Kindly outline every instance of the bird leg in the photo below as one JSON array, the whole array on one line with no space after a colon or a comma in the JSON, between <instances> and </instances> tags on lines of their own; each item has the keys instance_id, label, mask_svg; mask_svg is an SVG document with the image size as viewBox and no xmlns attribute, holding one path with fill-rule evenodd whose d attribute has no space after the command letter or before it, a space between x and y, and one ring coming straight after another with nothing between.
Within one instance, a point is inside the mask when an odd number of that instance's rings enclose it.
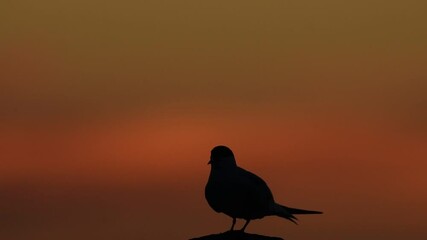
<instances>
[{"instance_id":1,"label":"bird leg","mask_svg":"<svg viewBox=\"0 0 427 240\"><path fill-rule=\"evenodd\" d=\"M246 219L246 222L241 230L243 233L245 229L246 228L250 221L250 219Z\"/></svg>"},{"instance_id":2,"label":"bird leg","mask_svg":"<svg viewBox=\"0 0 427 240\"><path fill-rule=\"evenodd\" d=\"M235 224L236 222L236 218L233 218L232 223L232 225L230 231L233 231L234 229Z\"/></svg>"}]
</instances>

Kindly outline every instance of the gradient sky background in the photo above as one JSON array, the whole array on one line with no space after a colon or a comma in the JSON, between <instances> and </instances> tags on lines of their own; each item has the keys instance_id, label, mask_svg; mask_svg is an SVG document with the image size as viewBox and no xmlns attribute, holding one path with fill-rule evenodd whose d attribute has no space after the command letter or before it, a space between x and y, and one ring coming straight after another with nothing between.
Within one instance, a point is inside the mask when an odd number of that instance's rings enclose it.
<instances>
[{"instance_id":1,"label":"gradient sky background","mask_svg":"<svg viewBox=\"0 0 427 240\"><path fill-rule=\"evenodd\" d=\"M204 186L209 173L208 161L211 148L223 143L233 149L240 165L258 174L268 182L278 202L291 206L325 211L323 216L302 216L299 227L279 218L270 217L250 224L247 232L297 239L342 240L376 239L424 239L427 235L425 220L427 213L427 66L427 2L418 0L396 1L340 1L336 0L262 1L198 1L144 0L102 1L5 0L0 3L0 237L8 240L23 239L140 239L183 239L226 231L231 223L228 217L213 212L204 200Z\"/></svg>"}]
</instances>

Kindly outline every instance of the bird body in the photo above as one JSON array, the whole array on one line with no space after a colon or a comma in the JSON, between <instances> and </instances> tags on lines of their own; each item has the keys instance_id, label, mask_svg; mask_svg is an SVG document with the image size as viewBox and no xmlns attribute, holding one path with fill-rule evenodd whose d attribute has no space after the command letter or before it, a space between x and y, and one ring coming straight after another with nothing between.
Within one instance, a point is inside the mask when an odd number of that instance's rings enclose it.
<instances>
[{"instance_id":1,"label":"bird body","mask_svg":"<svg viewBox=\"0 0 427 240\"><path fill-rule=\"evenodd\" d=\"M234 155L230 149L224 146L217 146L211 152L211 169L208 181L205 190L205 196L208 203L215 212L223 213L233 218L232 231L237 218L245 219L246 223L242 230L244 230L250 220L262 218L266 216L270 216L274 215L285 218L295 223L297 219L293 214L317 214L322 212L290 208L275 203L272 192L263 179L252 173L237 166Z\"/></svg>"},{"instance_id":2,"label":"bird body","mask_svg":"<svg viewBox=\"0 0 427 240\"><path fill-rule=\"evenodd\" d=\"M205 192L208 203L216 212L222 212L232 217L247 219L258 219L263 217L272 210L271 207L274 203L273 196L271 192L263 180L257 176L239 167L238 167L221 171L211 171Z\"/></svg>"}]
</instances>

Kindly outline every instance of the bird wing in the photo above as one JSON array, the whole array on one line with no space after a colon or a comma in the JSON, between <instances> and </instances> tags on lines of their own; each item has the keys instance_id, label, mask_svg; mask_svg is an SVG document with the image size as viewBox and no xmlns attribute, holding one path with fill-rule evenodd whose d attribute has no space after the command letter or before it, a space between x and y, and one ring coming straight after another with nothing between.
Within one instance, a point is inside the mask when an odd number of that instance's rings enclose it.
<instances>
[{"instance_id":1,"label":"bird wing","mask_svg":"<svg viewBox=\"0 0 427 240\"><path fill-rule=\"evenodd\" d=\"M258 176L248 171L238 167L237 172L238 179L239 185L244 196L244 200L252 209L257 210L263 212L259 214L265 214L265 210L268 209L269 205L274 201L272 193L265 181Z\"/></svg>"}]
</instances>

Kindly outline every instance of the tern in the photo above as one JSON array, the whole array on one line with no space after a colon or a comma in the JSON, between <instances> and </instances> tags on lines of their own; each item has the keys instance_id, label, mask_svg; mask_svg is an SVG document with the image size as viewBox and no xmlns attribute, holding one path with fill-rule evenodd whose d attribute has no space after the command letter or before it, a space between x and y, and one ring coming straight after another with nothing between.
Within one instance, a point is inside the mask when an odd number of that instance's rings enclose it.
<instances>
[{"instance_id":1,"label":"tern","mask_svg":"<svg viewBox=\"0 0 427 240\"><path fill-rule=\"evenodd\" d=\"M320 214L323 212L286 207L275 202L271 191L263 179L252 173L244 169L237 166L234 155L230 148L223 146L217 146L212 149L209 163L211 167L209 178L205 190L205 197L208 203L213 210L219 213L223 213L232 218L232 223L230 231L233 231L237 219L242 219L247 220L241 230L243 233L251 220L260 219L266 216L278 216L291 221L296 224L297 218L293 215L302 214Z\"/></svg>"}]
</instances>

